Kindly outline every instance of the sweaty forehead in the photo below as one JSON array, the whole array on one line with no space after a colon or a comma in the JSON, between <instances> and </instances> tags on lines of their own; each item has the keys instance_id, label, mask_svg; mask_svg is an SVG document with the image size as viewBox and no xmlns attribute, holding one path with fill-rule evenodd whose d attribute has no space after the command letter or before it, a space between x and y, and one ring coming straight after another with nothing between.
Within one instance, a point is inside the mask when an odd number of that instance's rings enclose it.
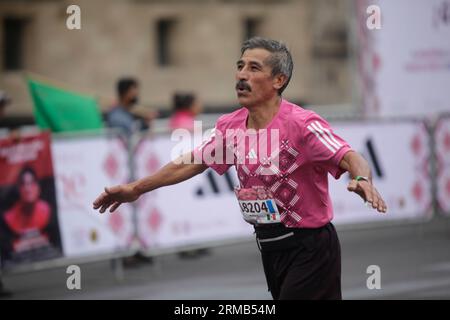
<instances>
[{"instance_id":1,"label":"sweaty forehead","mask_svg":"<svg viewBox=\"0 0 450 320\"><path fill-rule=\"evenodd\" d=\"M271 54L268 50L260 48L257 48L253 49L247 49L242 55L240 59L241 60L245 62L257 62L261 64L265 64L263 63L269 58Z\"/></svg>"}]
</instances>

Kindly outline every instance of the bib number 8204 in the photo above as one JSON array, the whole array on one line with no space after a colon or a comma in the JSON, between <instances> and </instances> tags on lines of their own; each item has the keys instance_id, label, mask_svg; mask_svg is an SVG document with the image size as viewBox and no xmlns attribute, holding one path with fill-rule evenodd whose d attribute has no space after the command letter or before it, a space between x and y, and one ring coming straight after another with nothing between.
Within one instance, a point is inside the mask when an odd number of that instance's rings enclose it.
<instances>
[{"instance_id":1,"label":"bib number 8204","mask_svg":"<svg viewBox=\"0 0 450 320\"><path fill-rule=\"evenodd\" d=\"M270 211L269 210L266 203L264 202L260 203L256 202L245 202L243 201L240 203L242 212L249 213L253 213L257 214L263 212L267 213Z\"/></svg>"},{"instance_id":2,"label":"bib number 8204","mask_svg":"<svg viewBox=\"0 0 450 320\"><path fill-rule=\"evenodd\" d=\"M239 203L242 213L246 215L254 215L269 214L273 214L278 213L277 207L273 199L269 199L267 200L240 200Z\"/></svg>"}]
</instances>

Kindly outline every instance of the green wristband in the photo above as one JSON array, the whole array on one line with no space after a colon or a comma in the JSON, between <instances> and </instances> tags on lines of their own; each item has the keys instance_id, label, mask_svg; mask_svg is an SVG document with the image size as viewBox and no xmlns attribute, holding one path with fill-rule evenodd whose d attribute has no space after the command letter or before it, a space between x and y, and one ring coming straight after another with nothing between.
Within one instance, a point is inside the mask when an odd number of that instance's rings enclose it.
<instances>
[{"instance_id":1,"label":"green wristband","mask_svg":"<svg viewBox=\"0 0 450 320\"><path fill-rule=\"evenodd\" d=\"M363 180L367 182L370 182L368 177L362 176L358 176L354 179L357 181L359 181Z\"/></svg>"}]
</instances>

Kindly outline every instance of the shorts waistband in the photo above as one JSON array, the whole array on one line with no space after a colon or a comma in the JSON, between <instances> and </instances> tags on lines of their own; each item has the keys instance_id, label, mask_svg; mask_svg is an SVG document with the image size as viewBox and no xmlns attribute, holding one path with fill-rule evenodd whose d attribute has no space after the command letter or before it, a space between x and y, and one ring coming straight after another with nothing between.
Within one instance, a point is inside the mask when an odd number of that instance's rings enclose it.
<instances>
[{"instance_id":1,"label":"shorts waistband","mask_svg":"<svg viewBox=\"0 0 450 320\"><path fill-rule=\"evenodd\" d=\"M280 223L275 224L260 226L255 225L254 227L258 246L261 251L268 251L286 249L297 246L298 240L302 241L307 239L323 230L332 226L330 222L320 228L289 228Z\"/></svg>"},{"instance_id":2,"label":"shorts waistband","mask_svg":"<svg viewBox=\"0 0 450 320\"><path fill-rule=\"evenodd\" d=\"M256 234L268 234L272 233L277 234L281 232L307 233L313 233L321 230L325 228L332 223L330 222L323 226L316 228L292 228L284 226L284 224L280 223L266 224L258 225L254 225L254 229Z\"/></svg>"}]
</instances>

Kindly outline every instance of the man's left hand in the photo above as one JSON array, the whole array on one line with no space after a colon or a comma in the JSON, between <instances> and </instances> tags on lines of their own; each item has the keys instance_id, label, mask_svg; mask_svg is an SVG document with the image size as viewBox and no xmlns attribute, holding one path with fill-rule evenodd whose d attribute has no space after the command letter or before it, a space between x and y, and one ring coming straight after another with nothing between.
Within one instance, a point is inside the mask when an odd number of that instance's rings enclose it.
<instances>
[{"instance_id":1,"label":"man's left hand","mask_svg":"<svg viewBox=\"0 0 450 320\"><path fill-rule=\"evenodd\" d=\"M349 183L347 188L349 192L354 192L361 196L361 198L379 212L384 213L387 211L387 207L384 201L379 193L372 183L367 181L363 180L358 181L353 178Z\"/></svg>"}]
</instances>

